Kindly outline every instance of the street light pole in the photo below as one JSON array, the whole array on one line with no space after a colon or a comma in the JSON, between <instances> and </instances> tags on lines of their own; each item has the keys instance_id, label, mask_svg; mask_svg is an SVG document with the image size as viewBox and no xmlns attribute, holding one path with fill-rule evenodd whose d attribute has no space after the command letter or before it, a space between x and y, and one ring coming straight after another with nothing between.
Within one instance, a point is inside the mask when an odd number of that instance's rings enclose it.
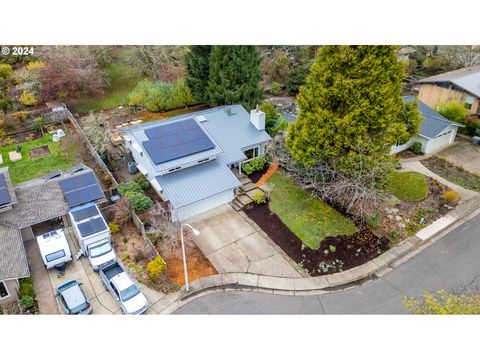
<instances>
[{"instance_id":1,"label":"street light pole","mask_svg":"<svg viewBox=\"0 0 480 360\"><path fill-rule=\"evenodd\" d=\"M190 225L188 224L182 224L181 227L181 236L182 254L183 258L184 276L185 280L186 292L190 291L189 290L188 276L187 265L185 249L185 245L184 241L183 230L185 226L191 229L193 233L195 236L199 235L199 231Z\"/></svg>"}]
</instances>

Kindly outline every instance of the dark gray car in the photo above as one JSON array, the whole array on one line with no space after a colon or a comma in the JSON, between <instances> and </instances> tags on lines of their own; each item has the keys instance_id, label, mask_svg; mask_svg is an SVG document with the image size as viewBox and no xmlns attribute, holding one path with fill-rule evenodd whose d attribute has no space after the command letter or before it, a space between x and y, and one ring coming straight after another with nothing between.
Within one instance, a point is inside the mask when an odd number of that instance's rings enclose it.
<instances>
[{"instance_id":1,"label":"dark gray car","mask_svg":"<svg viewBox=\"0 0 480 360\"><path fill-rule=\"evenodd\" d=\"M73 279L64 282L57 286L56 291L56 295L58 299L64 310L65 314L70 315L78 314L83 315L87 315L91 314L93 310L86 296L81 287L80 283Z\"/></svg>"}]
</instances>

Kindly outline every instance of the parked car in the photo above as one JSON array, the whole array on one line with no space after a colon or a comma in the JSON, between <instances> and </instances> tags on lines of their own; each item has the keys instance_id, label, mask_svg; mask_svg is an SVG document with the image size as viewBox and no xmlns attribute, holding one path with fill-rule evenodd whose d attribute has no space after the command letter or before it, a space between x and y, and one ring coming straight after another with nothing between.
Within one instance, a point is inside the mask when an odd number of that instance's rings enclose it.
<instances>
[{"instance_id":1,"label":"parked car","mask_svg":"<svg viewBox=\"0 0 480 360\"><path fill-rule=\"evenodd\" d=\"M93 310L91 305L81 287L81 284L74 279L70 280L66 281L57 286L56 291L56 295L58 299L64 310L65 314L70 315L87 315L92 314Z\"/></svg>"},{"instance_id":2,"label":"parked car","mask_svg":"<svg viewBox=\"0 0 480 360\"><path fill-rule=\"evenodd\" d=\"M81 250L81 254L87 256L94 271L99 271L101 267L114 263L116 260L116 255L111 243L111 236L109 228L99 209L95 203L89 203L70 210L69 214L77 240Z\"/></svg>"},{"instance_id":3,"label":"parked car","mask_svg":"<svg viewBox=\"0 0 480 360\"><path fill-rule=\"evenodd\" d=\"M133 315L142 314L147 311L149 305L146 298L135 283L130 277L124 268L119 262L116 262L100 269L99 273L106 288L114 297L117 302L120 306L124 314Z\"/></svg>"}]
</instances>

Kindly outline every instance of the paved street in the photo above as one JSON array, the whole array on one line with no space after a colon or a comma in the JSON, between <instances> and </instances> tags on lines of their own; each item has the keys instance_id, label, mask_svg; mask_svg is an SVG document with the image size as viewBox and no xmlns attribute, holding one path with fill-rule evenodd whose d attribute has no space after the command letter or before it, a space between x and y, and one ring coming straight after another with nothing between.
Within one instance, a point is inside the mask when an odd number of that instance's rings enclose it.
<instances>
[{"instance_id":1,"label":"paved street","mask_svg":"<svg viewBox=\"0 0 480 360\"><path fill-rule=\"evenodd\" d=\"M480 287L480 215L476 215L383 277L351 289L315 296L299 296L277 295L236 291L218 292L201 297L186 304L174 313L179 314L301 314L305 313L318 314L396 314L407 313L402 304L403 295L414 296L421 295L423 290L433 290L442 289L453 290L467 286Z\"/></svg>"}]
</instances>

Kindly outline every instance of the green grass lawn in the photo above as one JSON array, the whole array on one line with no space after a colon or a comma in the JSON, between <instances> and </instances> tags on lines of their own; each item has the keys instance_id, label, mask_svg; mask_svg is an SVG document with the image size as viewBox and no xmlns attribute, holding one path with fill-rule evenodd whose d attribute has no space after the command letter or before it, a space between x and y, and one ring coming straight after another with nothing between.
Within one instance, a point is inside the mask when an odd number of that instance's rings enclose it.
<instances>
[{"instance_id":1,"label":"green grass lawn","mask_svg":"<svg viewBox=\"0 0 480 360\"><path fill-rule=\"evenodd\" d=\"M428 188L425 177L424 175L416 172L393 172L388 175L387 179L386 190L390 192L399 199L407 201L420 201L424 199L428 196Z\"/></svg>"},{"instance_id":2,"label":"green grass lawn","mask_svg":"<svg viewBox=\"0 0 480 360\"><path fill-rule=\"evenodd\" d=\"M87 112L116 107L124 103L124 101L129 92L135 87L138 81L142 79L142 74L140 70L124 63L112 63L105 68L106 72L110 80L111 84L105 91L104 96L98 97L85 97L80 99L73 104L74 110L78 112Z\"/></svg>"},{"instance_id":3,"label":"green grass lawn","mask_svg":"<svg viewBox=\"0 0 480 360\"><path fill-rule=\"evenodd\" d=\"M9 158L8 153L16 150L16 144L0 148L3 159L3 166L9 166L9 172L13 183L16 184L42 176L56 169L60 169L64 170L74 165L76 161L77 148L77 144L73 143L63 155L59 143L52 141L53 136L49 134L45 134L43 138L38 139L28 142L22 143L22 151L21 149L22 160L11 163ZM40 158L32 159L29 157L28 150L39 147L48 145L51 154Z\"/></svg>"},{"instance_id":4,"label":"green grass lawn","mask_svg":"<svg viewBox=\"0 0 480 360\"><path fill-rule=\"evenodd\" d=\"M353 222L348 219L331 207L317 198L312 196L309 192L300 188L279 169L267 182L272 190L271 194L270 209L277 214L284 224L289 227L296 236L307 246L313 249L318 249L321 241L327 236L348 235L352 234L358 230Z\"/></svg>"}]
</instances>

